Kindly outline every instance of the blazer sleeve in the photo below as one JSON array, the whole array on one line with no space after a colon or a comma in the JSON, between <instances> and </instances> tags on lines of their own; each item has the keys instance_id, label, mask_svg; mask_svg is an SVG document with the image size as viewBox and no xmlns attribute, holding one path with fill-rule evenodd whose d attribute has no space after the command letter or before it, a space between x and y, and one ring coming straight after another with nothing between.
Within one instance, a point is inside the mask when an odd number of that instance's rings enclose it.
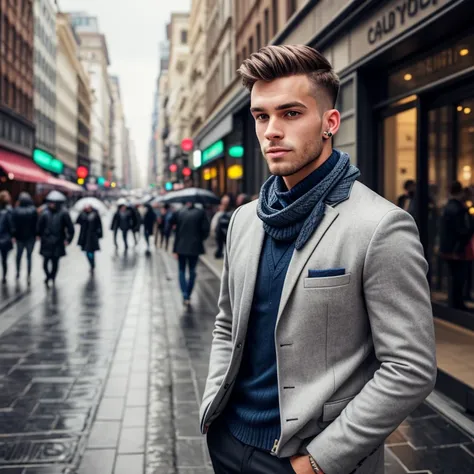
<instances>
[{"instance_id":1,"label":"blazer sleeve","mask_svg":"<svg viewBox=\"0 0 474 474\"><path fill-rule=\"evenodd\" d=\"M396 209L388 212L380 221L372 237L367 249L362 277L364 294L373 340L375 353L380 365L372 378L342 412L339 417L308 445L307 449L326 474L348 474L363 463L365 459L374 452L399 425L430 393L434 387L437 370L434 328L429 288L426 276L428 268L414 219L406 212Z\"/></svg>"},{"instance_id":2,"label":"blazer sleeve","mask_svg":"<svg viewBox=\"0 0 474 474\"><path fill-rule=\"evenodd\" d=\"M208 409L219 389L222 383L231 360L233 346L232 341L232 311L229 293L229 256L231 252L231 245L233 224L237 215L237 210L233 216L229 228L229 235L227 241L227 250L224 254L224 265L221 278L221 282L220 293L218 303L218 312L213 333L213 339L210 356L209 370L200 411L201 430L203 430L203 420Z\"/></svg>"}]
</instances>

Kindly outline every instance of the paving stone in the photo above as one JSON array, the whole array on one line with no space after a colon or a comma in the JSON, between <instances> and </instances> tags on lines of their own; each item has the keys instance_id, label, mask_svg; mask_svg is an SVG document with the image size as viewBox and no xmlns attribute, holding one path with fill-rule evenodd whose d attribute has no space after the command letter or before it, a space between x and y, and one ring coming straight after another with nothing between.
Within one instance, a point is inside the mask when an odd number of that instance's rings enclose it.
<instances>
[{"instance_id":1,"label":"paving stone","mask_svg":"<svg viewBox=\"0 0 474 474\"><path fill-rule=\"evenodd\" d=\"M120 454L117 458L115 467L114 474L129 474L133 473L140 474L144 473L144 455L136 454L132 455Z\"/></svg>"},{"instance_id":2,"label":"paving stone","mask_svg":"<svg viewBox=\"0 0 474 474\"><path fill-rule=\"evenodd\" d=\"M92 430L89 437L88 447L96 449L115 448L117 447L120 433L121 423L116 421L96 421L93 426Z\"/></svg>"},{"instance_id":3,"label":"paving stone","mask_svg":"<svg viewBox=\"0 0 474 474\"><path fill-rule=\"evenodd\" d=\"M121 432L118 452L121 454L131 454L144 453L145 449L145 441L146 431L145 427L141 427L127 428L123 427Z\"/></svg>"},{"instance_id":4,"label":"paving stone","mask_svg":"<svg viewBox=\"0 0 474 474\"><path fill-rule=\"evenodd\" d=\"M81 465L77 473L78 474L91 474L95 473L100 474L112 474L115 461L116 451L112 449L87 449L81 461ZM130 471L130 473L134 471Z\"/></svg>"}]
</instances>

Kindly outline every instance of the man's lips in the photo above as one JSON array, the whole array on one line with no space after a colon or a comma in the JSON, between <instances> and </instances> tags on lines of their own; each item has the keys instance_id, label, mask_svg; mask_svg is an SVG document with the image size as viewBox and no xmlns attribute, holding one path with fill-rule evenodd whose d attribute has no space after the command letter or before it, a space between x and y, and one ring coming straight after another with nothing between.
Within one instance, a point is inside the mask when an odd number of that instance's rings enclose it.
<instances>
[{"instance_id":1,"label":"man's lips","mask_svg":"<svg viewBox=\"0 0 474 474\"><path fill-rule=\"evenodd\" d=\"M282 157L292 150L278 147L273 147L266 150L266 155L271 158L277 158Z\"/></svg>"}]
</instances>

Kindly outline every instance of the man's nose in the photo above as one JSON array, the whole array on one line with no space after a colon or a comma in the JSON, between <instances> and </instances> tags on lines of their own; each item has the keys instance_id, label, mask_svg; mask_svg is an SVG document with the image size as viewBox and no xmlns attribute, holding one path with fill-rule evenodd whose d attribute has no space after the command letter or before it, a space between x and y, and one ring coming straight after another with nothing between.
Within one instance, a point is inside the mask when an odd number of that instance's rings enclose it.
<instances>
[{"instance_id":1,"label":"man's nose","mask_svg":"<svg viewBox=\"0 0 474 474\"><path fill-rule=\"evenodd\" d=\"M284 135L281 125L279 121L275 119L271 119L268 121L268 125L265 131L264 136L267 140L271 141L277 139L282 139Z\"/></svg>"}]
</instances>

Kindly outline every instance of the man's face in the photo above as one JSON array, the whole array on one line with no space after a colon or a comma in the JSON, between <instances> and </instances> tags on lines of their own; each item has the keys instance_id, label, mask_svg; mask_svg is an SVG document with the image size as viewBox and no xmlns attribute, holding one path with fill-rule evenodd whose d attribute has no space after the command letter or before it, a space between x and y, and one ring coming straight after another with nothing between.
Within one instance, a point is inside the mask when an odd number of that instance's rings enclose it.
<instances>
[{"instance_id":1,"label":"man's face","mask_svg":"<svg viewBox=\"0 0 474 474\"><path fill-rule=\"evenodd\" d=\"M253 86L251 96L251 110L256 122L256 132L262 151L272 175L287 176L295 174L320 157L323 147L323 132L328 127L323 115L325 109L323 104L318 104L309 79L306 75L295 75L277 79L270 82L258 81Z\"/></svg>"},{"instance_id":2,"label":"man's face","mask_svg":"<svg viewBox=\"0 0 474 474\"><path fill-rule=\"evenodd\" d=\"M52 202L49 202L48 205L49 209L54 210L56 209L56 203Z\"/></svg>"}]
</instances>

